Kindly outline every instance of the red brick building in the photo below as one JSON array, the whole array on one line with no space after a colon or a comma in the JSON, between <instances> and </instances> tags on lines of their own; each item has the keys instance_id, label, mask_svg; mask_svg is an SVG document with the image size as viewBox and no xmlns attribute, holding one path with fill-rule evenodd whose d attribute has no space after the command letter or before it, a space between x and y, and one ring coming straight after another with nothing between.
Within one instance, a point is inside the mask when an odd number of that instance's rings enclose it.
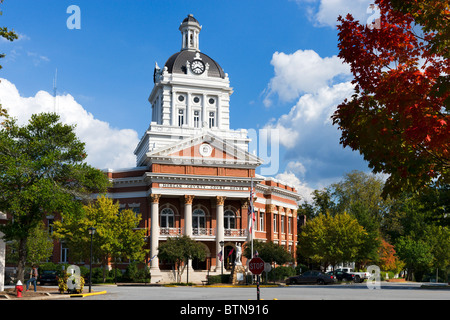
<instances>
[{"instance_id":1,"label":"red brick building","mask_svg":"<svg viewBox=\"0 0 450 320\"><path fill-rule=\"evenodd\" d=\"M148 247L151 251L148 260L152 276L152 282L171 281L171 266L159 260L156 256L159 244L171 237L187 235L203 244L207 252L207 261L190 261L192 271L200 275L202 271L212 273L221 271L222 263L228 268L234 261L237 243L242 245L250 239L248 209L250 201L250 186L253 181L254 192L255 224L253 228L253 238L264 241L272 241L286 248L295 257L297 237L297 209L300 196L292 186L255 174L255 169L263 163L260 158L248 152L250 140L247 130L231 130L229 114L231 89L228 76L217 62L199 50L199 34L202 27L193 16L189 15L179 27L182 35L181 50L170 57L161 69L157 64L154 71L154 86L149 97L152 110L152 119L135 150L137 166L129 169L111 169L105 170L113 185L107 196L119 201L122 208L129 208L142 215L141 227L147 230ZM67 251L62 244L55 252L54 260L64 261L67 257ZM218 258L218 253L222 250L220 243L224 242L223 263Z\"/></svg>"}]
</instances>

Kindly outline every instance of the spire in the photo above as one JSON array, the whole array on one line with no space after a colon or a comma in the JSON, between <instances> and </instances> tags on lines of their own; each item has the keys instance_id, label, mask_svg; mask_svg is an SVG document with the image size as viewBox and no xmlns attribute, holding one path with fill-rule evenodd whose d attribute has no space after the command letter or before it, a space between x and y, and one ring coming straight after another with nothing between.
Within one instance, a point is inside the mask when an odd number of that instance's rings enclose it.
<instances>
[{"instance_id":1,"label":"spire","mask_svg":"<svg viewBox=\"0 0 450 320\"><path fill-rule=\"evenodd\" d=\"M202 27L200 26L198 21L194 18L192 14L189 14L183 21L180 26L179 29L182 35L182 50L188 50L199 51L199 34Z\"/></svg>"}]
</instances>

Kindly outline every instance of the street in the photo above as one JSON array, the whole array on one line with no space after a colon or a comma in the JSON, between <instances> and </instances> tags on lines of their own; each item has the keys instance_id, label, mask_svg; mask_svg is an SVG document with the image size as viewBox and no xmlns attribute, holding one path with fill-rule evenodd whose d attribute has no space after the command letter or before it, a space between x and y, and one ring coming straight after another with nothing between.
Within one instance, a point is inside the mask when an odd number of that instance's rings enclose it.
<instances>
[{"instance_id":1,"label":"street","mask_svg":"<svg viewBox=\"0 0 450 320\"><path fill-rule=\"evenodd\" d=\"M423 283L393 283L381 282L381 289L368 289L365 283L356 284L318 285L296 285L281 287L260 287L261 299L266 300L380 300L450 300L450 289L445 290L441 289L427 289L419 288ZM238 287L234 288L226 287L183 287L127 286L94 286L93 290L97 292L102 291L107 291L106 294L84 297L83 300L199 300L256 300L256 287L246 288Z\"/></svg>"}]
</instances>

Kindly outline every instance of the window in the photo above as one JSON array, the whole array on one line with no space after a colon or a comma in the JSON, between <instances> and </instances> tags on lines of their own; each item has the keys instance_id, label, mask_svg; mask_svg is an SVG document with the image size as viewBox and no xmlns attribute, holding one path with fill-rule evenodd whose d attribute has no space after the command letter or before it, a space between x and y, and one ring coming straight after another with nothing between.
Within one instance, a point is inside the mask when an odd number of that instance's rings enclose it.
<instances>
[{"instance_id":1,"label":"window","mask_svg":"<svg viewBox=\"0 0 450 320\"><path fill-rule=\"evenodd\" d=\"M292 234L292 217L288 217L288 233L291 234Z\"/></svg>"},{"instance_id":2,"label":"window","mask_svg":"<svg viewBox=\"0 0 450 320\"><path fill-rule=\"evenodd\" d=\"M281 233L285 233L285 216L282 215L281 218L281 224L280 222L281 226Z\"/></svg>"},{"instance_id":3,"label":"window","mask_svg":"<svg viewBox=\"0 0 450 320\"><path fill-rule=\"evenodd\" d=\"M209 112L209 128L213 128L215 125L215 112Z\"/></svg>"},{"instance_id":4,"label":"window","mask_svg":"<svg viewBox=\"0 0 450 320\"><path fill-rule=\"evenodd\" d=\"M54 218L47 218L48 226L48 232L51 236L53 233L53 228Z\"/></svg>"},{"instance_id":5,"label":"window","mask_svg":"<svg viewBox=\"0 0 450 320\"><path fill-rule=\"evenodd\" d=\"M230 210L226 210L224 213L224 228L227 229L235 229L236 227L236 218L234 212Z\"/></svg>"},{"instance_id":6,"label":"window","mask_svg":"<svg viewBox=\"0 0 450 320\"><path fill-rule=\"evenodd\" d=\"M183 109L179 109L178 114L178 126L180 126L181 127L184 123L184 111Z\"/></svg>"},{"instance_id":7,"label":"window","mask_svg":"<svg viewBox=\"0 0 450 320\"><path fill-rule=\"evenodd\" d=\"M277 214L274 214L273 217L273 232L275 233L279 232L277 230Z\"/></svg>"},{"instance_id":8,"label":"window","mask_svg":"<svg viewBox=\"0 0 450 320\"><path fill-rule=\"evenodd\" d=\"M194 232L195 232L196 229L198 232L198 229L205 228L205 212L201 209L195 209L193 212L193 218L192 220ZM196 233L199 234L200 234L200 232Z\"/></svg>"},{"instance_id":9,"label":"window","mask_svg":"<svg viewBox=\"0 0 450 320\"><path fill-rule=\"evenodd\" d=\"M260 231L264 231L265 230L264 227L264 212L260 211L259 214L259 229Z\"/></svg>"},{"instance_id":10,"label":"window","mask_svg":"<svg viewBox=\"0 0 450 320\"><path fill-rule=\"evenodd\" d=\"M67 263L68 261L68 248L64 242L62 242L61 245L61 251L60 262Z\"/></svg>"},{"instance_id":11,"label":"window","mask_svg":"<svg viewBox=\"0 0 450 320\"><path fill-rule=\"evenodd\" d=\"M163 208L160 214L160 227L163 228L173 228L174 226L174 213L172 209L168 208Z\"/></svg>"},{"instance_id":12,"label":"window","mask_svg":"<svg viewBox=\"0 0 450 320\"><path fill-rule=\"evenodd\" d=\"M200 126L200 111L196 110L194 112L194 126L195 128L199 128Z\"/></svg>"}]
</instances>

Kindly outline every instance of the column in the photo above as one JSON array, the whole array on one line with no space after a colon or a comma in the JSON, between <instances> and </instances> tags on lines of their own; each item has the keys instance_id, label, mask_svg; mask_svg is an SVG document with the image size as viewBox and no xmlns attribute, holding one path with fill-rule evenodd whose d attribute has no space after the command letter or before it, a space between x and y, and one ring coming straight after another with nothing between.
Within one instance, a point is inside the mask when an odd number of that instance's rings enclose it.
<instances>
[{"instance_id":1,"label":"column","mask_svg":"<svg viewBox=\"0 0 450 320\"><path fill-rule=\"evenodd\" d=\"M192 236L192 205L194 197L194 195L185 195L184 198L184 234L190 237Z\"/></svg>"},{"instance_id":2,"label":"column","mask_svg":"<svg viewBox=\"0 0 450 320\"><path fill-rule=\"evenodd\" d=\"M150 253L150 258L152 258L150 267L150 271L152 274L152 279L153 277L153 272L159 272L159 262L158 257L153 257L158 254L159 237L160 233L159 226L159 200L161 195L157 194L150 194L151 206L151 227L150 234L151 238Z\"/></svg>"},{"instance_id":3,"label":"column","mask_svg":"<svg viewBox=\"0 0 450 320\"><path fill-rule=\"evenodd\" d=\"M5 271L6 249L6 244L4 240L2 238L4 234L0 231L0 291L4 291L4 281L5 275L6 269ZM7 223L7 218L5 213L0 212L0 225L8 224Z\"/></svg>"},{"instance_id":4,"label":"column","mask_svg":"<svg viewBox=\"0 0 450 320\"><path fill-rule=\"evenodd\" d=\"M225 197L221 196L217 196L216 199L216 253L217 251L216 258L216 271L220 271L224 260L223 258L221 263L217 256L221 249L220 242L225 240L224 239L224 205ZM224 252L222 252L223 257L224 256Z\"/></svg>"}]
</instances>

